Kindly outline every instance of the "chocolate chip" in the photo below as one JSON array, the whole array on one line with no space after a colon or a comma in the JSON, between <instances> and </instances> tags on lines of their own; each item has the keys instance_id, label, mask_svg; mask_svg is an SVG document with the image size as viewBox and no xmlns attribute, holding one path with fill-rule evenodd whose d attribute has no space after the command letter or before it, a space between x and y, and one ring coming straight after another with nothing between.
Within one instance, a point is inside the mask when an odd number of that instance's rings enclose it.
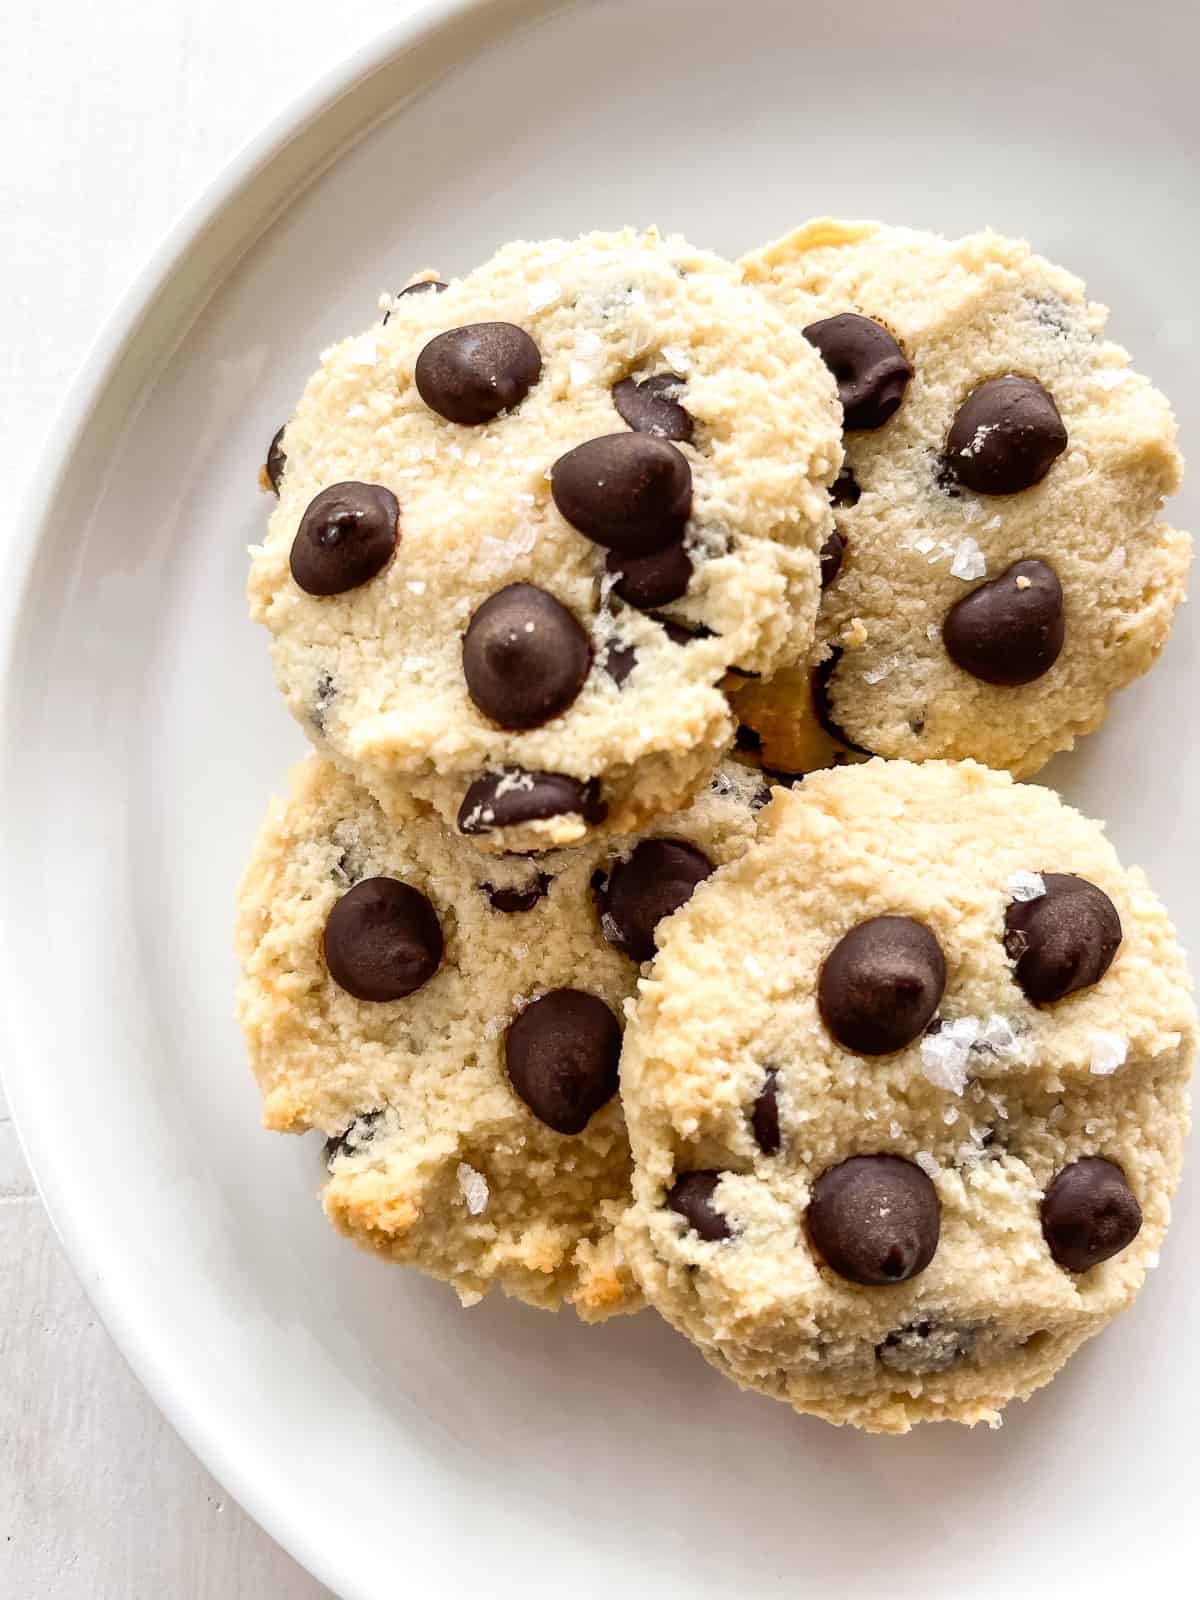
<instances>
[{"instance_id":1,"label":"chocolate chip","mask_svg":"<svg viewBox=\"0 0 1200 1600\"><path fill-rule=\"evenodd\" d=\"M814 1184L807 1214L807 1226L812 1246L834 1272L853 1283L874 1286L906 1282L926 1268L936 1252L940 1231L939 1203L933 1183L920 1167L905 1159L891 1154L856 1155L825 1171Z\"/></svg>"},{"instance_id":2,"label":"chocolate chip","mask_svg":"<svg viewBox=\"0 0 1200 1600\"><path fill-rule=\"evenodd\" d=\"M665 440L638 433L620 433L592 439L561 456L551 468L551 490L557 508L565 520L596 543L626 555L643 556L681 539L691 507L692 479L688 461L676 447Z\"/></svg>"},{"instance_id":3,"label":"chocolate chip","mask_svg":"<svg viewBox=\"0 0 1200 1600\"><path fill-rule=\"evenodd\" d=\"M689 900L698 884L711 874L715 866L703 852L682 841L658 838L641 841L627 860L618 862L608 875L607 883L595 892L606 940L637 962L651 960L656 952L655 931L658 923Z\"/></svg>"},{"instance_id":4,"label":"chocolate chip","mask_svg":"<svg viewBox=\"0 0 1200 1600\"><path fill-rule=\"evenodd\" d=\"M564 774L511 767L500 773L488 773L475 780L468 788L458 813L457 824L460 831L468 835L487 833L496 828L513 826L574 813L590 824L602 822L607 814L607 804L601 799L598 779L590 779L585 782Z\"/></svg>"},{"instance_id":5,"label":"chocolate chip","mask_svg":"<svg viewBox=\"0 0 1200 1600\"><path fill-rule=\"evenodd\" d=\"M271 487L278 497L280 491L282 478L286 465L287 458L282 446L282 441L286 427L285 423L275 433L270 443L265 464L265 471Z\"/></svg>"},{"instance_id":6,"label":"chocolate chip","mask_svg":"<svg viewBox=\"0 0 1200 1600\"><path fill-rule=\"evenodd\" d=\"M612 388L614 407L633 431L679 442L691 442L695 426L692 417L676 397L686 380L667 372L639 381L632 378L623 379Z\"/></svg>"},{"instance_id":7,"label":"chocolate chip","mask_svg":"<svg viewBox=\"0 0 1200 1600\"><path fill-rule=\"evenodd\" d=\"M358 587L377 575L390 559L398 541L399 506L394 494L380 485L351 481L336 483L318 493L305 510L291 548L290 569L296 584L307 593L318 597L339 594Z\"/></svg>"},{"instance_id":8,"label":"chocolate chip","mask_svg":"<svg viewBox=\"0 0 1200 1600\"><path fill-rule=\"evenodd\" d=\"M426 983L437 970L443 953L443 935L435 910L425 894L408 885L388 877L376 877L360 882L337 901L326 922L323 941L325 961L331 977L344 990L360 1000L380 1002L405 998Z\"/></svg>"},{"instance_id":9,"label":"chocolate chip","mask_svg":"<svg viewBox=\"0 0 1200 1600\"><path fill-rule=\"evenodd\" d=\"M477 708L506 730L538 728L566 710L578 696L592 664L589 638L572 613L547 591L526 583L508 584L481 604L472 615L463 640L463 666L468 692Z\"/></svg>"},{"instance_id":10,"label":"chocolate chip","mask_svg":"<svg viewBox=\"0 0 1200 1600\"><path fill-rule=\"evenodd\" d=\"M529 911L545 896L553 880L550 875L539 873L535 881L525 888L494 886L485 882L482 887L494 909L505 914L517 914Z\"/></svg>"},{"instance_id":11,"label":"chocolate chip","mask_svg":"<svg viewBox=\"0 0 1200 1600\"><path fill-rule=\"evenodd\" d=\"M804 336L817 349L836 380L846 431L872 430L883 426L900 406L913 370L893 336L877 322L856 313L844 313L812 323L803 329Z\"/></svg>"},{"instance_id":12,"label":"chocolate chip","mask_svg":"<svg viewBox=\"0 0 1200 1600\"><path fill-rule=\"evenodd\" d=\"M570 988L551 991L526 1006L509 1027L505 1043L506 1068L514 1090L539 1120L561 1134L579 1134L596 1112L617 1093L621 1030L610 1008L597 996Z\"/></svg>"},{"instance_id":13,"label":"chocolate chip","mask_svg":"<svg viewBox=\"0 0 1200 1600\"><path fill-rule=\"evenodd\" d=\"M610 640L603 648L600 660L600 666L619 687L623 685L637 663L637 652L633 646Z\"/></svg>"},{"instance_id":14,"label":"chocolate chip","mask_svg":"<svg viewBox=\"0 0 1200 1600\"><path fill-rule=\"evenodd\" d=\"M1075 991L1096 984L1106 973L1122 940L1122 923L1114 903L1099 887L1084 878L1069 874L1041 873L1046 893L1030 900L1011 902L1006 908L1004 943L1009 958L1015 962L1014 976L1030 1001L1041 1004L1054 1002Z\"/></svg>"},{"instance_id":15,"label":"chocolate chip","mask_svg":"<svg viewBox=\"0 0 1200 1600\"><path fill-rule=\"evenodd\" d=\"M1068 434L1052 396L1036 381L1011 375L984 381L968 395L956 414L947 438L946 465L958 483L977 493L992 495L1016 494L1042 481L1056 458L1067 448Z\"/></svg>"},{"instance_id":16,"label":"chocolate chip","mask_svg":"<svg viewBox=\"0 0 1200 1600\"><path fill-rule=\"evenodd\" d=\"M973 1351L977 1336L973 1328L923 1320L892 1331L876 1349L876 1355L883 1365L892 1370L914 1374L943 1372Z\"/></svg>"},{"instance_id":17,"label":"chocolate chip","mask_svg":"<svg viewBox=\"0 0 1200 1600\"><path fill-rule=\"evenodd\" d=\"M713 1242L731 1238L732 1231L726 1217L713 1206L713 1198L722 1173L710 1170L689 1172L679 1177L666 1196L666 1205L685 1219L689 1225L702 1239Z\"/></svg>"},{"instance_id":18,"label":"chocolate chip","mask_svg":"<svg viewBox=\"0 0 1200 1600\"><path fill-rule=\"evenodd\" d=\"M678 646L685 647L691 644L713 636L712 630L702 624L685 624L676 620L653 613L648 613L664 630L670 642Z\"/></svg>"},{"instance_id":19,"label":"chocolate chip","mask_svg":"<svg viewBox=\"0 0 1200 1600\"><path fill-rule=\"evenodd\" d=\"M337 696L337 687L331 674L326 670L322 670L318 674L314 688L310 717L313 725L318 733L324 733L328 711Z\"/></svg>"},{"instance_id":20,"label":"chocolate chip","mask_svg":"<svg viewBox=\"0 0 1200 1600\"><path fill-rule=\"evenodd\" d=\"M832 504L839 507L856 505L860 500L862 491L853 471L849 466L843 466L830 488L829 493Z\"/></svg>"},{"instance_id":21,"label":"chocolate chip","mask_svg":"<svg viewBox=\"0 0 1200 1600\"><path fill-rule=\"evenodd\" d=\"M417 357L414 376L419 395L428 407L451 422L472 426L485 423L521 403L541 374L541 358L536 344L525 330L504 321L464 325L440 334L426 344Z\"/></svg>"},{"instance_id":22,"label":"chocolate chip","mask_svg":"<svg viewBox=\"0 0 1200 1600\"><path fill-rule=\"evenodd\" d=\"M1053 1259L1061 1266L1078 1274L1122 1251L1137 1236L1142 1224L1141 1208L1118 1165L1102 1157L1088 1157L1073 1162L1058 1172L1046 1191L1041 1204L1041 1228Z\"/></svg>"},{"instance_id":23,"label":"chocolate chip","mask_svg":"<svg viewBox=\"0 0 1200 1600\"><path fill-rule=\"evenodd\" d=\"M834 740L848 750L867 756L874 754L863 746L853 741L833 717L830 694L830 683L844 653L841 647L832 646L828 656L813 669L811 680L811 699L815 718L822 729Z\"/></svg>"},{"instance_id":24,"label":"chocolate chip","mask_svg":"<svg viewBox=\"0 0 1200 1600\"><path fill-rule=\"evenodd\" d=\"M744 752L757 752L762 750L762 737L751 727L744 723L738 725L734 739L735 748Z\"/></svg>"},{"instance_id":25,"label":"chocolate chip","mask_svg":"<svg viewBox=\"0 0 1200 1600\"><path fill-rule=\"evenodd\" d=\"M327 1166L331 1171L336 1160L342 1156L355 1156L367 1147L381 1130L380 1125L384 1115L384 1108L377 1108L360 1113L350 1125L340 1133L326 1140L324 1148L324 1158Z\"/></svg>"},{"instance_id":26,"label":"chocolate chip","mask_svg":"<svg viewBox=\"0 0 1200 1600\"><path fill-rule=\"evenodd\" d=\"M826 589L835 579L841 567L847 546L846 538L835 528L821 548L819 556L821 585L822 590Z\"/></svg>"},{"instance_id":27,"label":"chocolate chip","mask_svg":"<svg viewBox=\"0 0 1200 1600\"><path fill-rule=\"evenodd\" d=\"M419 295L433 292L440 294L450 286L439 279L420 280L405 287L394 296L395 300L414 295ZM392 312L390 308L383 316L382 325L386 326L390 319Z\"/></svg>"},{"instance_id":28,"label":"chocolate chip","mask_svg":"<svg viewBox=\"0 0 1200 1600\"><path fill-rule=\"evenodd\" d=\"M651 610L681 597L686 591L694 570L692 561L681 543L676 542L644 556L630 556L611 552L606 559L606 572L618 575L619 580L614 586L614 592L621 599L638 609Z\"/></svg>"},{"instance_id":29,"label":"chocolate chip","mask_svg":"<svg viewBox=\"0 0 1200 1600\"><path fill-rule=\"evenodd\" d=\"M397 299L431 292L440 293L445 292L449 285L441 280L437 279L423 279L408 285L395 296Z\"/></svg>"},{"instance_id":30,"label":"chocolate chip","mask_svg":"<svg viewBox=\"0 0 1200 1600\"><path fill-rule=\"evenodd\" d=\"M804 781L805 773L790 772L765 766L760 768L763 777L768 780L770 785L792 789ZM751 801L751 809L756 810L770 802L772 789L766 787L758 791Z\"/></svg>"},{"instance_id":31,"label":"chocolate chip","mask_svg":"<svg viewBox=\"0 0 1200 1600\"><path fill-rule=\"evenodd\" d=\"M923 1032L937 1008L945 986L945 961L937 939L924 925L907 916L885 915L860 922L841 938L822 964L818 979L818 1005L825 1026L842 1047L866 1055L883 1055L907 1046Z\"/></svg>"},{"instance_id":32,"label":"chocolate chip","mask_svg":"<svg viewBox=\"0 0 1200 1600\"><path fill-rule=\"evenodd\" d=\"M1063 591L1054 569L1039 559L1025 559L1012 564L999 577L976 588L953 606L943 622L943 642L948 655L959 667L982 681L1001 686L1019 686L1043 676L1057 660L1064 642Z\"/></svg>"},{"instance_id":33,"label":"chocolate chip","mask_svg":"<svg viewBox=\"0 0 1200 1600\"><path fill-rule=\"evenodd\" d=\"M763 1153L769 1155L774 1154L780 1149L781 1139L778 1105L778 1068L771 1067L766 1070L763 1085L754 1102L751 1115L751 1125L755 1139Z\"/></svg>"}]
</instances>

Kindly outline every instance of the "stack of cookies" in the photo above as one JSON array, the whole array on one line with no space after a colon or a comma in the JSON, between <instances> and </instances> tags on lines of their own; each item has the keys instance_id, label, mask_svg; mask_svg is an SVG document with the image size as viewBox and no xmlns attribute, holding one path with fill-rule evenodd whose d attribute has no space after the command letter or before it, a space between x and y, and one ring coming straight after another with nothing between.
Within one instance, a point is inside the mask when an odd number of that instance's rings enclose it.
<instances>
[{"instance_id":1,"label":"stack of cookies","mask_svg":"<svg viewBox=\"0 0 1200 1600\"><path fill-rule=\"evenodd\" d=\"M953 241L910 230L821 220L732 265L675 237L628 232L505 247L482 268L448 283L428 271L385 300L374 327L326 351L264 469L279 502L250 565L251 612L270 630L277 684L316 748L265 821L240 890L240 1013L269 1128L326 1135L325 1212L358 1244L451 1282L466 1305L494 1286L546 1310L568 1303L588 1322L651 1304L732 1379L831 1420L896 1433L923 1419L996 1420L1133 1299L1163 1240L1181 1161L1196 1024L1185 961L1161 905L1091 823L1024 778L1103 720L1109 695L1152 665L1182 595L1191 542L1160 518L1181 473L1169 405L1103 336L1105 315L1074 277L991 232Z\"/></svg>"}]
</instances>

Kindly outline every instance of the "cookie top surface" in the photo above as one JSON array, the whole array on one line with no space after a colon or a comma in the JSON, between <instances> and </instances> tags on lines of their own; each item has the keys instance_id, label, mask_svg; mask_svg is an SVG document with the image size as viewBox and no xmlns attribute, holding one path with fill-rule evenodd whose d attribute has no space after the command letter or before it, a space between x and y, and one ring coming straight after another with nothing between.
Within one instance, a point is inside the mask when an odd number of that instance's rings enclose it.
<instances>
[{"instance_id":1,"label":"cookie top surface","mask_svg":"<svg viewBox=\"0 0 1200 1600\"><path fill-rule=\"evenodd\" d=\"M1104 336L1107 310L1087 300L1083 283L1018 242L985 232L952 241L912 229L817 221L745 258L744 271L823 349L847 408L846 466L833 491L840 550L828 561L813 663L825 662L824 721L845 734L843 744L890 758L970 757L1027 776L1102 720L1109 696L1149 667L1161 647L1183 590L1191 543L1158 519L1164 498L1177 488L1182 471L1169 404ZM764 736L768 762L797 771L813 765L810 678L806 670L734 696L741 714Z\"/></svg>"},{"instance_id":2,"label":"cookie top surface","mask_svg":"<svg viewBox=\"0 0 1200 1600\"><path fill-rule=\"evenodd\" d=\"M653 952L655 924L685 900L707 869L736 855L752 835L754 809L768 798L756 774L723 767L686 814L665 818L644 839L609 838L534 859L487 857L428 815L394 828L360 785L315 756L294 769L289 799L271 808L240 890L237 946L242 968L238 1010L270 1129L323 1131L329 1138L325 1207L338 1228L381 1253L450 1280L465 1299L476 1299L493 1283L538 1306L568 1302L589 1319L637 1306L637 1290L613 1249L612 1228L629 1199L629 1149L616 1089L623 1000L633 992L642 955Z\"/></svg>"},{"instance_id":3,"label":"cookie top surface","mask_svg":"<svg viewBox=\"0 0 1200 1600\"><path fill-rule=\"evenodd\" d=\"M840 462L840 412L827 368L790 319L728 264L675 238L629 232L506 246L486 265L441 289L409 285L373 328L326 351L273 453L280 500L250 565L250 610L271 629L276 675L290 706L321 750L366 783L395 816L407 797L430 804L486 849L545 848L574 842L591 830L622 831L675 809L705 782L733 730L718 683L730 667L761 673L808 647L818 595L818 551L831 529L827 487Z\"/></svg>"},{"instance_id":4,"label":"cookie top surface","mask_svg":"<svg viewBox=\"0 0 1200 1600\"><path fill-rule=\"evenodd\" d=\"M1023 787L978 765L872 763L813 775L761 812L756 844L699 890L665 932L628 1026L621 1082L635 1160L635 1203L618 1237L650 1300L719 1367L741 1382L832 1420L897 1432L922 1419L994 1420L998 1407L1046 1381L1080 1342L1131 1301L1161 1244L1181 1158L1195 1020L1184 959L1165 914L1137 869L1123 870L1100 828L1039 787Z\"/></svg>"}]
</instances>

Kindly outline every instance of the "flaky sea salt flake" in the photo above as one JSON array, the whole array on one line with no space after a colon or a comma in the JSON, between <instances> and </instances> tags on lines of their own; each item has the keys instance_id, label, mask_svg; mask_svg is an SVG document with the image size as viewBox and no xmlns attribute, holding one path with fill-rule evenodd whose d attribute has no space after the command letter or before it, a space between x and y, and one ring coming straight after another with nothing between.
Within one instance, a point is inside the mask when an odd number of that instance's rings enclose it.
<instances>
[{"instance_id":1,"label":"flaky sea salt flake","mask_svg":"<svg viewBox=\"0 0 1200 1600\"><path fill-rule=\"evenodd\" d=\"M1011 874L1007 882L1007 890L1013 901L1026 902L1045 896L1046 891L1045 884L1042 874L1022 869Z\"/></svg>"},{"instance_id":2,"label":"flaky sea salt flake","mask_svg":"<svg viewBox=\"0 0 1200 1600\"><path fill-rule=\"evenodd\" d=\"M950 569L951 575L965 581L969 581L984 577L987 571L986 557L973 537L967 536L959 543Z\"/></svg>"},{"instance_id":3,"label":"flaky sea salt flake","mask_svg":"<svg viewBox=\"0 0 1200 1600\"><path fill-rule=\"evenodd\" d=\"M1121 1035L1105 1031L1099 1031L1092 1034L1090 1042L1091 1048L1090 1071L1093 1075L1104 1076L1111 1075L1126 1061L1128 1050L1127 1040Z\"/></svg>"},{"instance_id":4,"label":"flaky sea salt flake","mask_svg":"<svg viewBox=\"0 0 1200 1600\"><path fill-rule=\"evenodd\" d=\"M457 1181L469 1213L473 1216L479 1216L485 1211L489 1198L489 1188L484 1175L463 1161L457 1164Z\"/></svg>"},{"instance_id":5,"label":"flaky sea salt flake","mask_svg":"<svg viewBox=\"0 0 1200 1600\"><path fill-rule=\"evenodd\" d=\"M528 285L527 304L529 312L534 313L552 306L561 296L562 292L561 285L555 280L546 277Z\"/></svg>"},{"instance_id":6,"label":"flaky sea salt flake","mask_svg":"<svg viewBox=\"0 0 1200 1600\"><path fill-rule=\"evenodd\" d=\"M999 1014L991 1014L980 1033L978 1043L1000 1059L1018 1055L1021 1047L1017 1036L1008 1019Z\"/></svg>"},{"instance_id":7,"label":"flaky sea salt flake","mask_svg":"<svg viewBox=\"0 0 1200 1600\"><path fill-rule=\"evenodd\" d=\"M979 1034L979 1022L973 1017L962 1017L944 1023L937 1032L926 1034L922 1039L920 1047L923 1074L934 1085L956 1095L961 1095L966 1085L968 1055Z\"/></svg>"}]
</instances>

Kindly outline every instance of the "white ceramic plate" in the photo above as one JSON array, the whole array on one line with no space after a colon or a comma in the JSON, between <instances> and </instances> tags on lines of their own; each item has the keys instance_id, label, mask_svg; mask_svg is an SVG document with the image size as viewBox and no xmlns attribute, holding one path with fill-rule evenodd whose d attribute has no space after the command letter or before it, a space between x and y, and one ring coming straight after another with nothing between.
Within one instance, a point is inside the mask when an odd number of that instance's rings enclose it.
<instances>
[{"instance_id":1,"label":"white ceramic plate","mask_svg":"<svg viewBox=\"0 0 1200 1600\"><path fill-rule=\"evenodd\" d=\"M302 744L270 686L266 641L243 617L244 551L266 516L254 474L322 345L371 319L378 294L426 264L461 272L508 238L652 221L734 254L815 212L868 215L960 232L990 222L1073 266L1116 308L1114 331L1177 402L1186 431L1198 421L1195 191L1200 13L1186 0L1129 10L1127 4L862 0L617 0L580 6L497 0L435 7L349 64L249 151L177 231L104 337L71 400L25 522L29 572L5 583L10 637L3 733L3 927L8 1093L48 1206L95 1303L148 1388L210 1468L303 1563L351 1600L418 1594L704 1597L972 1595L1189 1592L1195 1546L1193 1421L1200 1395L1197 1183L1186 1183L1162 1266L1136 1308L997 1434L938 1427L895 1441L839 1432L729 1387L650 1314L593 1330L496 1300L464 1314L448 1289L378 1264L335 1239L318 1212L318 1145L264 1135L231 1013L231 893L262 808ZM1200 754L1190 723L1199 639L1185 615L1158 671L1122 697L1105 729L1046 777L1110 825L1121 852L1147 867L1192 943L1200 943L1194 840ZM1177 514L1197 524L1194 489Z\"/></svg>"}]
</instances>

